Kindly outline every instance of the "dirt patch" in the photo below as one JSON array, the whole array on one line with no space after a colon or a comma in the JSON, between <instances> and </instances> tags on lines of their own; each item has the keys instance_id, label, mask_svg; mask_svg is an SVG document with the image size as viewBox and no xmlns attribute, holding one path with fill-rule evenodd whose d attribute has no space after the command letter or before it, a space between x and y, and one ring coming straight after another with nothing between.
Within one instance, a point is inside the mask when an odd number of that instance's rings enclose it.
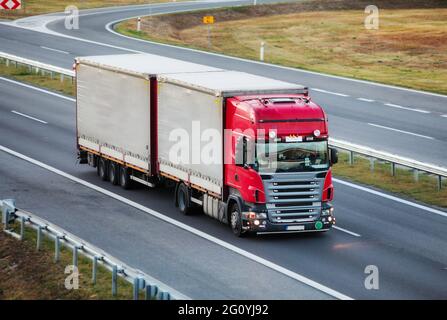
<instances>
[{"instance_id":1,"label":"dirt patch","mask_svg":"<svg viewBox=\"0 0 447 320\"><path fill-rule=\"evenodd\" d=\"M54 300L131 299L133 292L132 285L121 278L118 278L118 292L116 296L111 296L111 273L101 265L98 265L96 285L91 284L91 276L92 264L90 260L81 255L78 257L79 288L71 290L66 289L65 280L68 275L65 271L65 267L72 264L72 251L62 246L59 263L54 263L54 241L44 236L40 251L36 251L36 231L26 227L24 240L20 241L0 231L0 300ZM1 231L4 225L0 224Z\"/></svg>"},{"instance_id":2,"label":"dirt patch","mask_svg":"<svg viewBox=\"0 0 447 320\"><path fill-rule=\"evenodd\" d=\"M66 276L62 265L54 263L51 255L45 252L37 252L33 246L27 242L20 242L0 231L0 300L11 299L78 299L89 298L80 291L72 290L70 291L65 289L64 282Z\"/></svg>"}]
</instances>

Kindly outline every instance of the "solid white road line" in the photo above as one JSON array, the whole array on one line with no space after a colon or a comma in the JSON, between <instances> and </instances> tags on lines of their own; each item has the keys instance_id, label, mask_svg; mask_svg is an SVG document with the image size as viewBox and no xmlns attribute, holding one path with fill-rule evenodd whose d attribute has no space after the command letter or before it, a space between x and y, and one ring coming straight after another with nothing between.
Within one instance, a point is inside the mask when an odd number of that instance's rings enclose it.
<instances>
[{"instance_id":1,"label":"solid white road line","mask_svg":"<svg viewBox=\"0 0 447 320\"><path fill-rule=\"evenodd\" d=\"M432 137L419 134L410 132L397 129L380 125L371 123L368 123L368 125L384 129L398 132L402 133L419 137L423 138L428 139L434 140L434 138Z\"/></svg>"},{"instance_id":2,"label":"solid white road line","mask_svg":"<svg viewBox=\"0 0 447 320\"><path fill-rule=\"evenodd\" d=\"M447 118L447 114L443 114L443 115L440 116L443 117Z\"/></svg>"},{"instance_id":3,"label":"solid white road line","mask_svg":"<svg viewBox=\"0 0 447 320\"><path fill-rule=\"evenodd\" d=\"M333 228L337 230L341 231L356 237L361 237L361 235L359 234L348 230L335 225L331 228Z\"/></svg>"},{"instance_id":4,"label":"solid white road line","mask_svg":"<svg viewBox=\"0 0 447 320\"><path fill-rule=\"evenodd\" d=\"M356 99L361 101L368 102L373 102L376 100L363 98L358 98Z\"/></svg>"},{"instance_id":5,"label":"solid white road line","mask_svg":"<svg viewBox=\"0 0 447 320\"><path fill-rule=\"evenodd\" d=\"M188 225L166 216L157 211L154 210L137 203L117 194L69 174L39 161L0 145L0 150L52 172L110 197L122 202L139 210L147 213L161 220L171 224L202 238L236 253L258 263L300 282L329 295L335 298L345 300L352 300L352 298L301 275L240 248L199 230Z\"/></svg>"},{"instance_id":6,"label":"solid white road line","mask_svg":"<svg viewBox=\"0 0 447 320\"><path fill-rule=\"evenodd\" d=\"M39 46L43 49L56 52L64 54L67 54L68 56L69 52L64 51L60 50L47 47L43 46Z\"/></svg>"},{"instance_id":7,"label":"solid white road line","mask_svg":"<svg viewBox=\"0 0 447 320\"><path fill-rule=\"evenodd\" d=\"M423 205L399 198L382 192L371 189L351 183L349 182L334 178L333 181L350 187L382 197L391 200L422 210L426 213L431 213L445 217L447 217L447 212L428 207Z\"/></svg>"},{"instance_id":8,"label":"solid white road line","mask_svg":"<svg viewBox=\"0 0 447 320\"><path fill-rule=\"evenodd\" d=\"M25 84L21 82L16 81L2 77L0 77L0 81L1 80L18 85L24 87L40 92L44 93L61 98L66 100L75 102L76 100L73 98L72 98L43 89L29 85Z\"/></svg>"},{"instance_id":9,"label":"solid white road line","mask_svg":"<svg viewBox=\"0 0 447 320\"><path fill-rule=\"evenodd\" d=\"M315 88L311 88L311 90L312 90L323 93L330 94L338 96L347 97L349 97L349 95L341 93L334 92L321 89Z\"/></svg>"},{"instance_id":10,"label":"solid white road line","mask_svg":"<svg viewBox=\"0 0 447 320\"><path fill-rule=\"evenodd\" d=\"M48 124L48 122L44 121L34 117L18 112L14 110L11 111L11 112L17 115L33 120L37 122L43 123L44 124Z\"/></svg>"},{"instance_id":11,"label":"solid white road line","mask_svg":"<svg viewBox=\"0 0 447 320\"><path fill-rule=\"evenodd\" d=\"M424 110L418 109L417 109L406 107L403 106L390 103L386 103L383 105L387 106L400 109L416 112L427 114L432 112Z\"/></svg>"}]
</instances>

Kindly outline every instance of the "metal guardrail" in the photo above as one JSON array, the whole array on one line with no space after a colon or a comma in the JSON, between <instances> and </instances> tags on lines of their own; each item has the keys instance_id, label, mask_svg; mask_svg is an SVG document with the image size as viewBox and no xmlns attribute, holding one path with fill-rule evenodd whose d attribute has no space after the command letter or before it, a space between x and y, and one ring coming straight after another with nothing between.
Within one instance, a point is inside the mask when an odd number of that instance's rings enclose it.
<instances>
[{"instance_id":1,"label":"metal guardrail","mask_svg":"<svg viewBox=\"0 0 447 320\"><path fill-rule=\"evenodd\" d=\"M438 190L442 189L442 179L447 177L447 168L425 163L385 152L343 141L331 138L329 140L329 146L344 150L346 150L349 154L349 163L354 164L354 154L359 154L371 158L391 163L391 173L394 177L396 173L396 165L397 165L409 168L415 171L415 180L418 172L420 171L437 176L437 182Z\"/></svg>"},{"instance_id":2,"label":"metal guardrail","mask_svg":"<svg viewBox=\"0 0 447 320\"><path fill-rule=\"evenodd\" d=\"M37 250L41 249L44 234L55 241L55 262L59 261L61 246L63 245L72 249L73 255L73 265L78 266L78 255L81 254L92 261L92 283L96 284L98 265L102 265L112 273L112 295L116 296L118 288L118 277L122 278L133 285L133 297L135 300L139 299L140 290L144 290L146 300L189 300L190 298L165 285L141 271L130 267L121 261L106 253L100 249L57 226L31 213L15 208L15 201L11 199L0 201L0 206L2 213L2 222L4 225L4 232L20 240L24 239L25 226L29 226L37 231ZM10 224L17 220L20 222L20 233L16 233L10 228Z\"/></svg>"},{"instance_id":3,"label":"metal guardrail","mask_svg":"<svg viewBox=\"0 0 447 320\"><path fill-rule=\"evenodd\" d=\"M20 65L24 65L34 69L35 73L43 72L47 72L53 77L55 73L60 75L61 83L64 79L66 77L72 78L72 82L75 76L75 71L43 63L33 60L16 56L0 51L0 59L4 59L8 67L12 62L16 66Z\"/></svg>"},{"instance_id":4,"label":"metal guardrail","mask_svg":"<svg viewBox=\"0 0 447 320\"><path fill-rule=\"evenodd\" d=\"M367 147L331 138L329 141L330 146L345 150L349 152L349 163L354 164L354 154L359 154L371 158L384 161L391 163L391 173L394 177L396 173L396 165L406 167L414 170L416 181L418 172L425 172L437 176L437 182L438 190L442 189L442 179L447 177L447 168L437 166L420 162L415 160L380 151ZM0 51L0 59L6 59L6 61L12 61L36 68L39 73L39 69L57 73L61 75L61 81L65 75L74 79L75 75L74 71L57 67L28 59L5 53Z\"/></svg>"}]
</instances>

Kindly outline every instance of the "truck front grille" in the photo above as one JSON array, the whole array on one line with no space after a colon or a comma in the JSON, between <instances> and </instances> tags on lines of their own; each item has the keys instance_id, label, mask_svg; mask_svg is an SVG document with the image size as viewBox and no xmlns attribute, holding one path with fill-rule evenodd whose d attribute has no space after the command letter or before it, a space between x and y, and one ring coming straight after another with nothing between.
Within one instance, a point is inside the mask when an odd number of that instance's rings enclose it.
<instances>
[{"instance_id":1,"label":"truck front grille","mask_svg":"<svg viewBox=\"0 0 447 320\"><path fill-rule=\"evenodd\" d=\"M308 222L316 220L319 216L321 211L321 198L323 183L323 179L316 178L318 173L298 173L293 175L287 174L277 174L269 176L264 181L264 185L266 193L266 205L270 221L274 223L293 223Z\"/></svg>"}]
</instances>

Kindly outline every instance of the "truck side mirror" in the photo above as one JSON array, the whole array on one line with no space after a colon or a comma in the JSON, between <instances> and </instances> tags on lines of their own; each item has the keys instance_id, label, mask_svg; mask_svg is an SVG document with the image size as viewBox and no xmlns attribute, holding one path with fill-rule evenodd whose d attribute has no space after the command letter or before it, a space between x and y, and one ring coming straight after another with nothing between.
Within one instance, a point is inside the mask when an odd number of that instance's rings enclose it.
<instances>
[{"instance_id":1,"label":"truck side mirror","mask_svg":"<svg viewBox=\"0 0 447 320\"><path fill-rule=\"evenodd\" d=\"M338 163L338 150L335 148L329 148L330 152L330 157L331 165Z\"/></svg>"}]
</instances>

